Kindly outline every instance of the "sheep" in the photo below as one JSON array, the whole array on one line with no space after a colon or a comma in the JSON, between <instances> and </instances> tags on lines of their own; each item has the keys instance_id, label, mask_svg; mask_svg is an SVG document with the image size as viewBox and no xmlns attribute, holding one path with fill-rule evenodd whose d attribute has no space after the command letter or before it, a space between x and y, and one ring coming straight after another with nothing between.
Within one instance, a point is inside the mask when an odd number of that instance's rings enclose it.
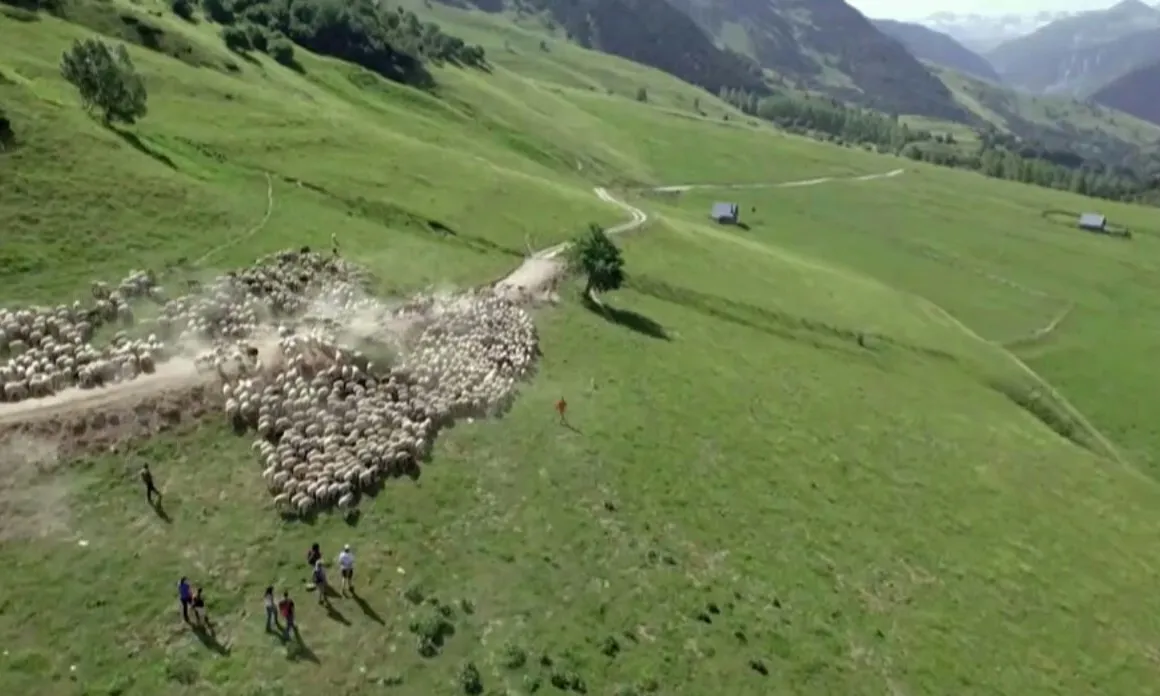
<instances>
[{"instance_id":1,"label":"sheep","mask_svg":"<svg viewBox=\"0 0 1160 696\"><path fill-rule=\"evenodd\" d=\"M252 266L222 276L183 295L166 298L148 271L133 271L117 284L94 283L92 303L10 310L0 308L0 353L10 356L0 363L4 399L11 401L44 396L71 386L92 389L150 374L187 344L208 346L190 356L199 373L218 376L223 414L232 425L255 433L254 452L277 507L307 513L319 508L356 505L359 493L408 468L430 451L437 431L456 418L501 411L510 404L520 381L532 373L540 351L534 322L517 303L489 289L454 295L420 295L392 308L364 294L365 271L346 261L298 251L285 251L258 259ZM127 327L138 323L145 338L134 338L126 328L118 331L104 347L90 343L100 328L118 322ZM160 307L156 320L134 316L134 301L156 302ZM360 347L343 343L353 331ZM358 348L375 346L375 360Z\"/></svg>"}]
</instances>

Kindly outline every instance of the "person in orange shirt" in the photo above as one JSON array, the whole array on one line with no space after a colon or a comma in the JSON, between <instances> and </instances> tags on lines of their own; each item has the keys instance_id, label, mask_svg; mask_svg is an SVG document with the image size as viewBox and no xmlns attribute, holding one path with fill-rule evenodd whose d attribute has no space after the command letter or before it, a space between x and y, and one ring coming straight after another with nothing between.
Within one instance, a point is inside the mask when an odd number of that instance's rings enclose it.
<instances>
[{"instance_id":1,"label":"person in orange shirt","mask_svg":"<svg viewBox=\"0 0 1160 696\"><path fill-rule=\"evenodd\" d=\"M555 408L559 415L561 424L567 425L566 416L567 403L562 396L556 403Z\"/></svg>"}]
</instances>

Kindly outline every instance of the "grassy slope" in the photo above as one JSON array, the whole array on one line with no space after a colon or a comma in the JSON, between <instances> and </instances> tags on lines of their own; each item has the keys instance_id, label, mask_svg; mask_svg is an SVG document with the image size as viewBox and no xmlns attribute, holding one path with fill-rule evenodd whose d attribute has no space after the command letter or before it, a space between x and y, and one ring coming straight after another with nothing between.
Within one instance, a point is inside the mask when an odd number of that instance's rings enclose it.
<instances>
[{"instance_id":1,"label":"grassy slope","mask_svg":"<svg viewBox=\"0 0 1160 696\"><path fill-rule=\"evenodd\" d=\"M1038 96L1026 94L981 80L944 68L929 66L951 90L958 102L983 119L1004 130L1008 127L1006 115L1010 114L1042 127L1056 130L1071 127L1079 134L1090 132L1102 133L1127 143L1138 145L1153 145L1160 140L1160 127L1127 114L1100 106L1062 97ZM1003 105L998 110L990 105Z\"/></svg>"},{"instance_id":2,"label":"grassy slope","mask_svg":"<svg viewBox=\"0 0 1160 696\"><path fill-rule=\"evenodd\" d=\"M389 486L352 530L333 520L286 526L271 513L248 447L216 423L115 456L95 457L23 488L4 487L4 595L0 602L1 688L10 693L371 693L400 680L396 693L450 694L459 661L475 661L488 688L526 694L537 673L575 670L593 693L751 693L1149 693L1159 632L1152 557L1160 492L1140 471L1160 441L1138 412L1151 380L1158 235L1145 210L1107 207L1137 232L1131 244L1086 236L1043 219L1042 210L1083 208L1081 198L921 166L896 179L743 193L694 192L677 201L642 199L657 218L646 233L624 240L632 286L607 299L620 310L618 326L569 303L540 315L546 363L506 421L460 426L446 435L420 483ZM440 70L441 100L351 74L349 67L305 56L306 78L264 62L233 77L134 52L150 84L152 113L138 130L144 143L173 159L175 170L139 153L82 116L55 74L56 55L79 30L50 20L30 25L0 19L0 65L13 79L0 93L26 146L2 158L0 214L10 222L2 271L10 300L58 298L133 266L196 258L257 224L266 210L265 170L272 173L275 208L266 226L212 258L222 266L289 244L323 244L338 229L348 253L372 265L390 289L480 281L509 267L529 236L538 247L620 214L591 195L591 186L610 181L779 181L893 169L899 162L755 129L707 95L699 97L708 120L692 112L693 90L651 71L561 44L539 51L539 36L440 9L463 34L485 38L498 68L492 77ZM346 541L357 545L365 608L346 600L331 618L299 594L305 650L287 650L261 631L259 595L266 583L299 588L302 553L316 539L330 554ZM1078 309L1048 340L1026 349L1031 361L1130 454L1134 467L1098 458L1057 435L1006 396L1034 385L992 341L1016 339L1071 303ZM422 661L406 628L422 612L402 596L410 586L446 601L471 600L443 656ZM171 585L183 572L206 586L228 656L205 648L176 622ZM142 459L154 461L173 523L159 522L138 500L131 473ZM743 203L750 230L707 227L706 203L727 196ZM555 426L549 404L567 395L577 432ZM460 233L442 241L421 227L421 219L438 219ZM524 668L503 667L507 643L531 653ZM211 28L189 29L170 25L217 51ZM979 332L973 337L939 312L934 301ZM286 182L291 177L325 188L330 196ZM643 84L653 103L630 99Z\"/></svg>"}]
</instances>

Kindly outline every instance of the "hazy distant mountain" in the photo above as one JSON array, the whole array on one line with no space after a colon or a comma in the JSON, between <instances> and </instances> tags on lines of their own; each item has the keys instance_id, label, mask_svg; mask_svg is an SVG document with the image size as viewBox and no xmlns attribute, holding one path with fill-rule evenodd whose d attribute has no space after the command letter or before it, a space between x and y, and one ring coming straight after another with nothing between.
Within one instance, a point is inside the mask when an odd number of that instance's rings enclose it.
<instances>
[{"instance_id":1,"label":"hazy distant mountain","mask_svg":"<svg viewBox=\"0 0 1160 696\"><path fill-rule=\"evenodd\" d=\"M1124 0L1118 4L1105 10L1080 13L1048 24L1029 34L1006 42L987 54L987 58L1008 84L1037 93L1058 93L1081 95L1094 91L1136 68L1160 59L1160 10L1137 0Z\"/></svg>"},{"instance_id":2,"label":"hazy distant mountain","mask_svg":"<svg viewBox=\"0 0 1160 696\"><path fill-rule=\"evenodd\" d=\"M1007 41L1028 34L1053 21L1069 16L1068 12L1043 12L1026 15L1011 14L999 16L986 16L974 14L958 14L947 12L939 12L922 19L917 23L935 30L947 34L966 47L976 52L984 53Z\"/></svg>"},{"instance_id":3,"label":"hazy distant mountain","mask_svg":"<svg viewBox=\"0 0 1160 696\"><path fill-rule=\"evenodd\" d=\"M901 43L916 58L972 76L995 82L1001 82L1000 76L986 59L964 46L949 35L920 25L892 20L877 19L871 21L878 30Z\"/></svg>"},{"instance_id":4,"label":"hazy distant mountain","mask_svg":"<svg viewBox=\"0 0 1160 696\"><path fill-rule=\"evenodd\" d=\"M1120 110L1156 124L1160 124L1160 61L1137 69L1119 78L1095 93L1092 98L1097 103Z\"/></svg>"}]
</instances>

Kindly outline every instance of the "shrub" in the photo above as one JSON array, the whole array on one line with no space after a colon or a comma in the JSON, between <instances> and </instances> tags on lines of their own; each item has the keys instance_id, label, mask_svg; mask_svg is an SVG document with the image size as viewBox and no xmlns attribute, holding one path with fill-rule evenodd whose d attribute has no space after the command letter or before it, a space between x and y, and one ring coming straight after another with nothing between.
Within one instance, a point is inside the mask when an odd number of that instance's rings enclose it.
<instances>
[{"instance_id":1,"label":"shrub","mask_svg":"<svg viewBox=\"0 0 1160 696\"><path fill-rule=\"evenodd\" d=\"M171 0L171 8L175 15L187 21L193 21L194 17L194 10L195 6L193 0Z\"/></svg>"},{"instance_id":2,"label":"shrub","mask_svg":"<svg viewBox=\"0 0 1160 696\"><path fill-rule=\"evenodd\" d=\"M268 51L269 39L266 30L259 26L254 24L244 24L243 28L248 37L249 44L253 49L264 53Z\"/></svg>"},{"instance_id":3,"label":"shrub","mask_svg":"<svg viewBox=\"0 0 1160 696\"><path fill-rule=\"evenodd\" d=\"M294 68L298 67L293 43L285 37L278 35L269 40L267 52L277 62L285 66Z\"/></svg>"},{"instance_id":4,"label":"shrub","mask_svg":"<svg viewBox=\"0 0 1160 696\"><path fill-rule=\"evenodd\" d=\"M228 0L202 0L202 6L208 17L213 21L224 25L233 24L235 17L232 8Z\"/></svg>"},{"instance_id":5,"label":"shrub","mask_svg":"<svg viewBox=\"0 0 1160 696\"><path fill-rule=\"evenodd\" d=\"M483 687L480 673L476 666L471 662L467 662L461 669L459 676L459 681L463 691L471 696L477 696L483 693Z\"/></svg>"},{"instance_id":6,"label":"shrub","mask_svg":"<svg viewBox=\"0 0 1160 696\"><path fill-rule=\"evenodd\" d=\"M225 44L230 50L237 52L243 52L253 48L250 39L250 35L243 26L230 25L223 28L221 32L222 37Z\"/></svg>"},{"instance_id":7,"label":"shrub","mask_svg":"<svg viewBox=\"0 0 1160 696\"><path fill-rule=\"evenodd\" d=\"M14 140L14 134L10 120L2 108L0 108L0 148L11 144Z\"/></svg>"},{"instance_id":8,"label":"shrub","mask_svg":"<svg viewBox=\"0 0 1160 696\"><path fill-rule=\"evenodd\" d=\"M514 670L522 668L527 662L527 653L519 645L509 642L504 645L501 658L501 663L504 667Z\"/></svg>"},{"instance_id":9,"label":"shrub","mask_svg":"<svg viewBox=\"0 0 1160 696\"><path fill-rule=\"evenodd\" d=\"M437 612L433 612L411 622L409 629L417 638L417 648L420 655L427 658L433 657L439 653L447 639L455 633L454 625Z\"/></svg>"},{"instance_id":10,"label":"shrub","mask_svg":"<svg viewBox=\"0 0 1160 696\"><path fill-rule=\"evenodd\" d=\"M147 93L142 79L136 70L124 45L119 45L115 51L98 39L75 40L72 47L62 55L61 73L65 80L76 87L87 111L99 110L106 125L116 122L131 124L147 114Z\"/></svg>"}]
</instances>

